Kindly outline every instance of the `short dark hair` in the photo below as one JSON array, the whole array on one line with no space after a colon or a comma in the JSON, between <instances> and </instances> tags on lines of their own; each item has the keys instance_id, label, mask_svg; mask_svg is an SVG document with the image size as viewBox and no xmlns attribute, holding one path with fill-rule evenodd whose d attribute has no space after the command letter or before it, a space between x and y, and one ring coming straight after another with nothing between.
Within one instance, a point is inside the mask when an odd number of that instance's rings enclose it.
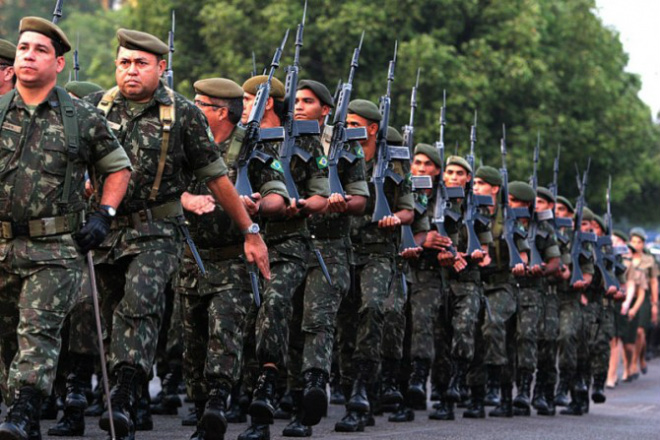
<instances>
[{"instance_id":1,"label":"short dark hair","mask_svg":"<svg viewBox=\"0 0 660 440\"><path fill-rule=\"evenodd\" d=\"M275 113L280 119L282 121L284 121L286 115L287 107L286 102L282 100L274 99L273 97L274 106L273 104L273 109Z\"/></svg>"},{"instance_id":2,"label":"short dark hair","mask_svg":"<svg viewBox=\"0 0 660 440\"><path fill-rule=\"evenodd\" d=\"M243 98L220 98L208 97L212 104L219 106L228 108L228 121L235 125L241 120L243 109Z\"/></svg>"},{"instance_id":3,"label":"short dark hair","mask_svg":"<svg viewBox=\"0 0 660 440\"><path fill-rule=\"evenodd\" d=\"M49 41L50 40L55 52L56 57L59 57L64 55L65 51L64 52L64 47L60 42L49 37ZM19 34L19 35L23 35L22 34L24 31Z\"/></svg>"}]
</instances>

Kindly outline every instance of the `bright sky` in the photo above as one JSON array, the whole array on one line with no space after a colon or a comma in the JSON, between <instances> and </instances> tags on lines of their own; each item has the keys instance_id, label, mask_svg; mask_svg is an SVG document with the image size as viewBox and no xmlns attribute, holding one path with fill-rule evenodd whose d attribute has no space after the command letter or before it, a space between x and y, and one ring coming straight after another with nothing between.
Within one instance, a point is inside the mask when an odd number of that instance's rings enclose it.
<instances>
[{"instance_id":1,"label":"bright sky","mask_svg":"<svg viewBox=\"0 0 660 440\"><path fill-rule=\"evenodd\" d=\"M604 24L617 30L625 50L629 55L629 62L626 70L641 75L642 87L638 96L651 107L653 118L660 112L660 56L658 52L658 42L660 35L658 28L660 16L660 0L596 0L598 13Z\"/></svg>"}]
</instances>

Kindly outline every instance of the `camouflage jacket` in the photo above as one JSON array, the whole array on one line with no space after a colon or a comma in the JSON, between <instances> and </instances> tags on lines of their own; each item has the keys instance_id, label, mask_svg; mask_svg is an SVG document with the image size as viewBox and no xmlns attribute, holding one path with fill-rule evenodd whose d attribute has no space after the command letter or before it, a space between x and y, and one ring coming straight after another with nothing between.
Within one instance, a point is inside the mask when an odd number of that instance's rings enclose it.
<instances>
[{"instance_id":1,"label":"camouflage jacket","mask_svg":"<svg viewBox=\"0 0 660 440\"><path fill-rule=\"evenodd\" d=\"M182 95L174 92L175 123L172 129L164 171L159 191L154 202L148 201L156 175L161 152L162 126L159 117L159 104L169 105L173 103L164 86L161 82L150 102L143 106L132 108L133 104L118 92L107 118L133 164L134 168L126 195L118 210L118 215L123 215L149 207L180 199L181 194L187 189L193 177L203 183L227 173L227 168L214 141L206 119L202 112ZM98 92L84 98L97 106L104 92Z\"/></svg>"},{"instance_id":2,"label":"camouflage jacket","mask_svg":"<svg viewBox=\"0 0 660 440\"><path fill-rule=\"evenodd\" d=\"M68 150L62 120L61 107L54 87L45 100L37 106L32 115L18 92L11 101L0 132L0 219L22 222L32 219L57 216L82 210L86 205L84 194L85 172L92 169L101 176L131 167L130 161L99 111L89 104L77 99L72 99L78 123L78 155L73 161L70 195L66 206L60 205L68 160Z\"/></svg>"}]
</instances>

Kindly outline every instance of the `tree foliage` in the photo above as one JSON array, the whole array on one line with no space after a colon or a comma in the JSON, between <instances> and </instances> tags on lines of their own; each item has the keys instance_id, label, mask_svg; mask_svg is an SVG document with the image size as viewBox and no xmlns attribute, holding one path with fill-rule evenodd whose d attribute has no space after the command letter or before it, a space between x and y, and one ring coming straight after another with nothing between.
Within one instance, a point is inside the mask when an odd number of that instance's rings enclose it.
<instances>
[{"instance_id":1,"label":"tree foliage","mask_svg":"<svg viewBox=\"0 0 660 440\"><path fill-rule=\"evenodd\" d=\"M422 69L416 118L416 142L433 142L437 139L439 114L443 90L447 90L447 117L446 142L450 153L457 142L459 154L466 154L474 111L478 111L478 156L484 164L500 166L499 145L503 123L507 127L508 161L511 178L526 179L531 173L533 148L539 131L542 142L539 182L548 184L558 144L562 146L560 192L571 197L576 195L575 164L582 170L591 156L592 164L587 198L594 209L603 211L608 175L613 177L614 214L645 222L660 220L660 208L650 200L660 200L660 128L653 123L650 109L637 97L642 83L637 75L624 71L628 60L617 33L605 26L595 14L595 0L381 0L310 0L301 59L302 75L324 82L332 91L339 78L346 78L352 52L363 30L366 34L352 96L376 100L385 92L387 68L396 40L400 46L393 93L393 125L400 126L408 122L410 94L418 67ZM250 75L252 51L261 71L269 62L287 27L291 32L281 65L292 63L294 33L302 14L303 0L140 0L135 9L106 13L95 8L73 13L72 1L62 25L69 33L80 32L85 77L107 87L113 83L112 60L115 51L114 30L121 26L149 31L166 41L172 8L177 12L174 66L176 90L191 97L193 82L203 77L226 76L240 83ZM5 29L7 20L0 21L0 33ZM276 76L283 78L285 73L282 67Z\"/></svg>"}]
</instances>

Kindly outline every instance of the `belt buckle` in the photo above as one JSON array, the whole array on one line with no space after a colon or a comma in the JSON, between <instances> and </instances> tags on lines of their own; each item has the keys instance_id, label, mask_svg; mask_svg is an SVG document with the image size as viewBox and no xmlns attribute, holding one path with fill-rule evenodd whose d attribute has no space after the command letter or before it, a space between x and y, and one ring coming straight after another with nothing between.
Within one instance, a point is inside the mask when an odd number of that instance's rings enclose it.
<instances>
[{"instance_id":1,"label":"belt buckle","mask_svg":"<svg viewBox=\"0 0 660 440\"><path fill-rule=\"evenodd\" d=\"M2 238L9 239L15 238L14 237L14 236L11 222L0 222L1 224L1 230L0 232L2 236Z\"/></svg>"}]
</instances>

